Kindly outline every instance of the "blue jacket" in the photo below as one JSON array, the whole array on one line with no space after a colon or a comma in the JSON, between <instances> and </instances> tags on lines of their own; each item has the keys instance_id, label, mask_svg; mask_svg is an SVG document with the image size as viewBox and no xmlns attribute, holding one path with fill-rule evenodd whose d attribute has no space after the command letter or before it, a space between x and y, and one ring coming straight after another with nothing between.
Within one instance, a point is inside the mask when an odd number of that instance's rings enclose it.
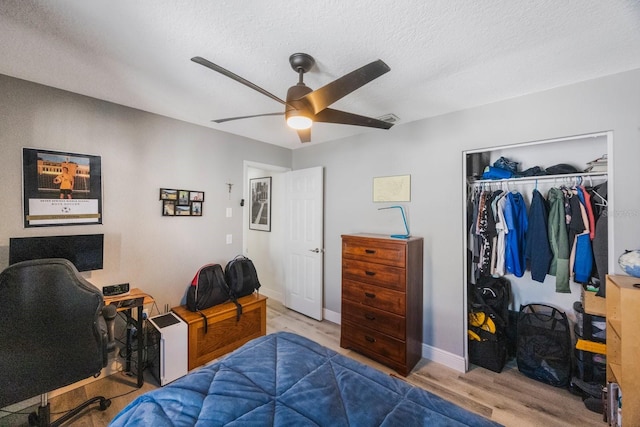
<instances>
[{"instance_id":1,"label":"blue jacket","mask_svg":"<svg viewBox=\"0 0 640 427\"><path fill-rule=\"evenodd\" d=\"M506 271L513 274L517 277L523 277L526 266L525 254L526 234L528 226L526 207L523 197L519 192L511 192L504 197L507 197L507 204L504 211L506 224L508 229L505 239L505 265Z\"/></svg>"}]
</instances>

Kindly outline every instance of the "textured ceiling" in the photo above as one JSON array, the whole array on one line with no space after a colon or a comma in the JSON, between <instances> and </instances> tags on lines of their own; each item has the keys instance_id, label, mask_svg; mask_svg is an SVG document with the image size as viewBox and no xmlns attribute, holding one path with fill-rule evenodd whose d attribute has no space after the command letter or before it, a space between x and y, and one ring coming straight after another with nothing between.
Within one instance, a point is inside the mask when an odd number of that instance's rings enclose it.
<instances>
[{"instance_id":1,"label":"textured ceiling","mask_svg":"<svg viewBox=\"0 0 640 427\"><path fill-rule=\"evenodd\" d=\"M211 1L141 0L0 0L0 73L290 148L302 147L295 132L287 128L283 117L273 116L215 124L212 119L282 111L282 105L224 76L190 61L192 56L201 56L226 68L283 99L288 88L298 81L287 60L293 52L306 52L316 59L316 67L305 75L305 83L314 90L373 60L382 59L392 70L332 105L331 107L375 118L392 112L404 123L640 67L640 0L404 0L393 2L378 0L270 1L248 0ZM391 138L395 129L382 130L343 125L316 123L312 129L312 145L364 132L387 132Z\"/></svg>"}]
</instances>

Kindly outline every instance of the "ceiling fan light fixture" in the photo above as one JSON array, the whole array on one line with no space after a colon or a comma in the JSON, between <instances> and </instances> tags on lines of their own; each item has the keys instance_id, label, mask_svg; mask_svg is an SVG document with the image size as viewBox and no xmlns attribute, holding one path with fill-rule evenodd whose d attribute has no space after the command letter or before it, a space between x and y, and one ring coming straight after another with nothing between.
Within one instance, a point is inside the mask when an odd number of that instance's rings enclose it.
<instances>
[{"instance_id":1,"label":"ceiling fan light fixture","mask_svg":"<svg viewBox=\"0 0 640 427\"><path fill-rule=\"evenodd\" d=\"M301 114L296 114L290 111L287 118L287 125L292 128L298 130L310 129L313 123L312 119L308 117Z\"/></svg>"}]
</instances>

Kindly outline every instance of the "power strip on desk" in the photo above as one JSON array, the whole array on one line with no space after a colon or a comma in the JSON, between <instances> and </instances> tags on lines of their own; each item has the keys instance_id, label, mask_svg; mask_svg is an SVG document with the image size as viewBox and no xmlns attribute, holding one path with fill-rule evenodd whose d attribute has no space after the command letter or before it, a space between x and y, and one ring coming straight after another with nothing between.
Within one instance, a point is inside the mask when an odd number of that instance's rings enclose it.
<instances>
[{"instance_id":1,"label":"power strip on desk","mask_svg":"<svg viewBox=\"0 0 640 427\"><path fill-rule=\"evenodd\" d=\"M130 283L123 283L121 284L111 285L103 287L103 296L109 297L121 295L129 293L130 287Z\"/></svg>"}]
</instances>

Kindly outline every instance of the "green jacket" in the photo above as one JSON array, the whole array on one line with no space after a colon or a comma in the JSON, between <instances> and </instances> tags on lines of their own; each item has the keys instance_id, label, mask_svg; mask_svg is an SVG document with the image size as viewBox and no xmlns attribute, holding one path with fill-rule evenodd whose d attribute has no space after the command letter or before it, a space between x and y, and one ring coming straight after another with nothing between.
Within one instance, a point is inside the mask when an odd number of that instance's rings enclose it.
<instances>
[{"instance_id":1,"label":"green jacket","mask_svg":"<svg viewBox=\"0 0 640 427\"><path fill-rule=\"evenodd\" d=\"M563 293L571 293L569 279L570 275L569 268L570 248L565 218L564 197L562 190L553 187L548 194L548 199L550 207L548 223L548 234L549 242L553 256L549 270L549 274L556 277L556 292Z\"/></svg>"}]
</instances>

